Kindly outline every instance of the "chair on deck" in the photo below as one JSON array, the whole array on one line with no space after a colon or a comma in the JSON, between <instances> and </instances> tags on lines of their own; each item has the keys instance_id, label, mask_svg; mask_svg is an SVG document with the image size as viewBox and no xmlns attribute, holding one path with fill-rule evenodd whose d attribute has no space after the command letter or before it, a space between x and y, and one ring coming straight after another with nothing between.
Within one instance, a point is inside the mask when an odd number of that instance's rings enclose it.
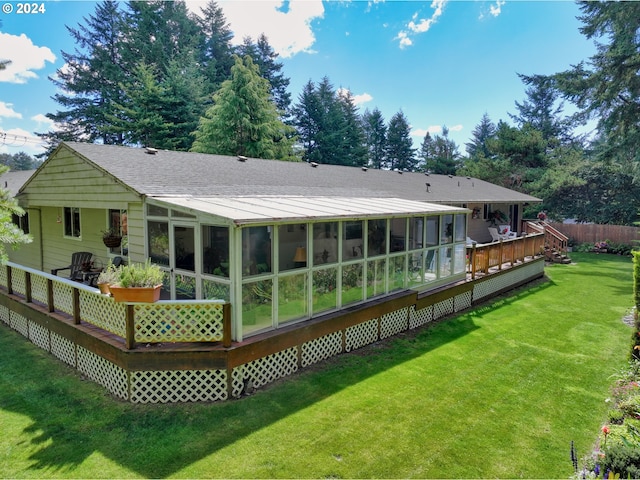
<instances>
[{"instance_id":1,"label":"chair on deck","mask_svg":"<svg viewBox=\"0 0 640 480\"><path fill-rule=\"evenodd\" d=\"M499 234L504 236L507 238L517 238L517 233L512 231L510 225L500 225L498 230Z\"/></svg>"},{"instance_id":2,"label":"chair on deck","mask_svg":"<svg viewBox=\"0 0 640 480\"><path fill-rule=\"evenodd\" d=\"M93 256L93 254L89 252L76 252L72 254L71 260L71 264L69 266L52 269L51 272L52 275L58 275L58 271L70 270L68 279L75 281L84 281L83 272L90 263Z\"/></svg>"}]
</instances>

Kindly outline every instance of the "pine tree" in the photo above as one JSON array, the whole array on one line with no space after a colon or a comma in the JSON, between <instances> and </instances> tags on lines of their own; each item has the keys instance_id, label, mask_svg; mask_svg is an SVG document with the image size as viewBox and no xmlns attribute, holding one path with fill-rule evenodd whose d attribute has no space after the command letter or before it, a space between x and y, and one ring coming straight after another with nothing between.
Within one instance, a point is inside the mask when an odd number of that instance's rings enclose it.
<instances>
[{"instance_id":1,"label":"pine tree","mask_svg":"<svg viewBox=\"0 0 640 480\"><path fill-rule=\"evenodd\" d=\"M315 85L310 79L304 86L298 98L298 103L294 106L292 111L296 130L299 141L303 149L303 159L310 162L312 158L317 158L317 140L322 121L321 116L322 111L320 105L320 100L317 95Z\"/></svg>"},{"instance_id":2,"label":"pine tree","mask_svg":"<svg viewBox=\"0 0 640 480\"><path fill-rule=\"evenodd\" d=\"M455 142L448 137L449 131L445 125L442 135L436 135L432 138L429 132L427 132L419 150L418 157L423 161L422 170L438 174L455 174L458 167L459 154Z\"/></svg>"},{"instance_id":3,"label":"pine tree","mask_svg":"<svg viewBox=\"0 0 640 480\"><path fill-rule=\"evenodd\" d=\"M243 59L237 57L231 71L232 77L223 83L220 89L214 96L214 105L208 109L205 115L201 120L195 134L196 139L191 151L229 155L240 155L263 158L293 160L292 142L289 137L291 128L287 126L280 120L275 104L271 101L269 83L259 75L258 67L253 63L252 58L248 56Z\"/></svg>"},{"instance_id":4,"label":"pine tree","mask_svg":"<svg viewBox=\"0 0 640 480\"><path fill-rule=\"evenodd\" d=\"M480 158L490 158L490 153L487 144L487 140L494 137L496 132L496 126L490 119L487 113L485 113L480 122L474 129L472 132L472 139L466 145L466 149L470 159L476 161Z\"/></svg>"},{"instance_id":5,"label":"pine tree","mask_svg":"<svg viewBox=\"0 0 640 480\"><path fill-rule=\"evenodd\" d=\"M365 144L368 152L366 165L375 168L380 169L384 167L386 162L386 141L387 129L382 114L379 109L375 108L372 112L365 110L362 120L365 138Z\"/></svg>"},{"instance_id":6,"label":"pine tree","mask_svg":"<svg viewBox=\"0 0 640 480\"><path fill-rule=\"evenodd\" d=\"M417 160L415 154L415 150L412 146L412 140L410 136L410 129L408 121L402 110L393 116L389 123L387 133L387 157L388 167L393 170L408 171L415 171L417 164Z\"/></svg>"},{"instance_id":7,"label":"pine tree","mask_svg":"<svg viewBox=\"0 0 640 480\"><path fill-rule=\"evenodd\" d=\"M48 152L54 149L60 140L99 142L107 144L123 144L123 135L114 133L107 128L111 121L107 119L118 115L115 102L122 97L122 86L126 81L126 71L124 65L124 47L122 42L124 25L123 14L119 11L117 1L106 0L96 6L95 13L84 19L86 25L79 24L77 28L66 27L76 44L75 53L61 52L66 66L57 71L56 76L49 79L59 88L53 99L65 109L47 115L56 125L56 130L38 134L48 142Z\"/></svg>"},{"instance_id":8,"label":"pine tree","mask_svg":"<svg viewBox=\"0 0 640 480\"><path fill-rule=\"evenodd\" d=\"M347 90L341 90L337 99L344 118L345 128L341 142L340 165L359 166L366 164L367 160L367 150L364 143L364 132L362 126L361 119L357 111L352 94Z\"/></svg>"}]
</instances>

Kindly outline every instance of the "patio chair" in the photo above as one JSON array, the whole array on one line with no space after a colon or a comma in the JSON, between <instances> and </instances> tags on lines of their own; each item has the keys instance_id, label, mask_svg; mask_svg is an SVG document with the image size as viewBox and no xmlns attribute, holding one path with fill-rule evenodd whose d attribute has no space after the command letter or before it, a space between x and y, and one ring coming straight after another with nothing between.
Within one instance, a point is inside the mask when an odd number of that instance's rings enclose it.
<instances>
[{"instance_id":1,"label":"patio chair","mask_svg":"<svg viewBox=\"0 0 640 480\"><path fill-rule=\"evenodd\" d=\"M507 238L517 238L517 233L512 231L510 225L500 225L499 228L499 234L504 236Z\"/></svg>"},{"instance_id":2,"label":"patio chair","mask_svg":"<svg viewBox=\"0 0 640 480\"><path fill-rule=\"evenodd\" d=\"M488 227L488 230L492 238L492 242L497 242L509 238L504 235L499 234L498 229L494 227Z\"/></svg>"},{"instance_id":3,"label":"patio chair","mask_svg":"<svg viewBox=\"0 0 640 480\"><path fill-rule=\"evenodd\" d=\"M73 252L71 259L71 264L65 267L56 268L51 270L51 275L58 275L59 271L69 270L70 271L68 279L76 281L84 281L83 275L83 271L86 267L91 261L93 254L89 252Z\"/></svg>"}]
</instances>

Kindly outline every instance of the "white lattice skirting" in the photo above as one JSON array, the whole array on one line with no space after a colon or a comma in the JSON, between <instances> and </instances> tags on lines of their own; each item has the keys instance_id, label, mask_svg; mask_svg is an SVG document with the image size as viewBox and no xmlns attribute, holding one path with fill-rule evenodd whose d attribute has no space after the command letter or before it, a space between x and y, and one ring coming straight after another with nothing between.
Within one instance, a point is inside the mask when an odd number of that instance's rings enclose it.
<instances>
[{"instance_id":1,"label":"white lattice skirting","mask_svg":"<svg viewBox=\"0 0 640 480\"><path fill-rule=\"evenodd\" d=\"M116 397L134 403L171 403L227 400L230 395L236 398L241 397L250 388L259 388L296 372L300 369L345 352L349 352L410 329L414 329L451 314L470 308L472 304L510 287L542 275L544 270L544 262L534 262L488 278L474 284L473 289L450 297L418 310L413 304L360 323L252 361L233 369L229 379L226 370L195 370L127 371L106 359L76 344L67 338L11 310L5 306L0 306L0 321L30 340L33 344L47 351L66 364L80 371L88 378L102 386ZM179 313L185 324L190 324L193 307ZM150 331L162 322L149 321ZM111 326L109 318L104 318L106 330ZM176 336L182 335L181 330L176 330ZM3 280L0 268L0 285ZM17 289L23 284L18 280Z\"/></svg>"}]
</instances>

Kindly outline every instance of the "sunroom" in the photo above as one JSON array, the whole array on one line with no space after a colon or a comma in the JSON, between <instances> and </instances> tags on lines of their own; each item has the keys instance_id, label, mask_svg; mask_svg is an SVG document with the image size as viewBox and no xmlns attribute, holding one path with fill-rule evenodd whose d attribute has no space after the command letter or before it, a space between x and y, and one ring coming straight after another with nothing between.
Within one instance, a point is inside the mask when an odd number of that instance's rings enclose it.
<instances>
[{"instance_id":1,"label":"sunroom","mask_svg":"<svg viewBox=\"0 0 640 480\"><path fill-rule=\"evenodd\" d=\"M223 299L231 303L233 336L237 340L359 304L405 289L426 290L465 279L467 209L394 198L319 197L302 196L175 197L156 196L145 199L147 257L167 271L163 298L190 299Z\"/></svg>"}]
</instances>

